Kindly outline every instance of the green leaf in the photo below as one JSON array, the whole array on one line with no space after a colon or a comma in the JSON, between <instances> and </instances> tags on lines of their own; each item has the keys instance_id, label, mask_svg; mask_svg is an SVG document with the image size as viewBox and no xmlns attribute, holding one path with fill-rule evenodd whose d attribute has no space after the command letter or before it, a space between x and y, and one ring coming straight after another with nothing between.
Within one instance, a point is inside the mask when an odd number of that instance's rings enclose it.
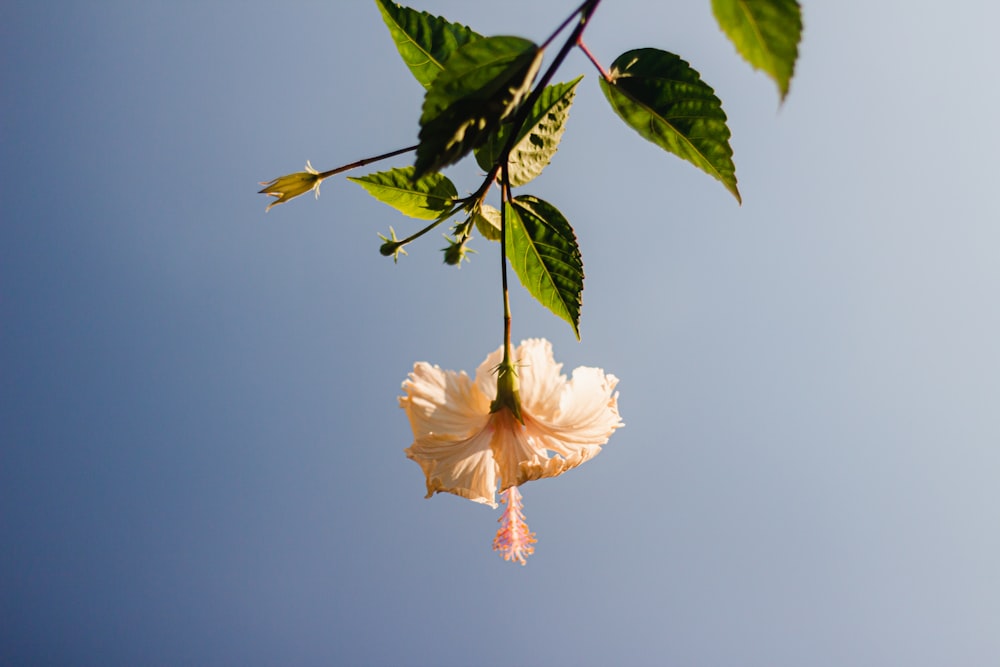
<instances>
[{"instance_id":1,"label":"green leaf","mask_svg":"<svg viewBox=\"0 0 1000 667\"><path fill-rule=\"evenodd\" d=\"M787 95L798 54L798 45L801 39L802 27L801 7L796 0L712 0L713 12L721 28L745 60L754 68L762 70L776 82L782 101Z\"/></svg>"},{"instance_id":2,"label":"green leaf","mask_svg":"<svg viewBox=\"0 0 1000 667\"><path fill-rule=\"evenodd\" d=\"M570 82L548 86L543 90L518 134L517 141L510 154L509 167L510 185L514 187L523 186L538 176L551 160L558 148L575 94L575 89L582 76ZM497 131L489 137L485 143L476 150L475 157L480 167L487 171L491 170L498 160L512 129L510 124L501 124Z\"/></svg>"},{"instance_id":3,"label":"green leaf","mask_svg":"<svg viewBox=\"0 0 1000 667\"><path fill-rule=\"evenodd\" d=\"M438 73L444 69L444 64L453 52L465 44L482 37L466 26L448 21L442 17L432 15L427 12L420 12L400 5L390 0L375 0L378 7L404 62L421 85L428 88Z\"/></svg>"},{"instance_id":4,"label":"green leaf","mask_svg":"<svg viewBox=\"0 0 1000 667\"><path fill-rule=\"evenodd\" d=\"M435 219L454 205L457 197L456 188L446 176L436 173L414 180L413 175L413 166L370 174L362 177L348 177L348 180L358 183L376 199L395 208L405 215L420 219L430 220Z\"/></svg>"},{"instance_id":5,"label":"green leaf","mask_svg":"<svg viewBox=\"0 0 1000 667\"><path fill-rule=\"evenodd\" d=\"M533 42L517 37L488 37L465 44L452 54L443 70L433 81L425 96L420 123L419 143L416 154L415 173L417 177L456 162L484 141L498 124L515 110L527 94L541 62L542 52Z\"/></svg>"},{"instance_id":6,"label":"green leaf","mask_svg":"<svg viewBox=\"0 0 1000 667\"><path fill-rule=\"evenodd\" d=\"M650 48L627 51L612 63L609 80L601 79L601 87L612 107L624 121L646 139L689 162L719 180L740 201L725 113L712 88L702 81L699 74L686 62L674 54Z\"/></svg>"},{"instance_id":7,"label":"green leaf","mask_svg":"<svg viewBox=\"0 0 1000 667\"><path fill-rule=\"evenodd\" d=\"M573 228L556 208L544 201L529 195L521 195L506 204L506 221L508 240L507 255L523 286L544 306L558 316L570 323L578 339L584 275L582 260Z\"/></svg>"},{"instance_id":8,"label":"green leaf","mask_svg":"<svg viewBox=\"0 0 1000 667\"><path fill-rule=\"evenodd\" d=\"M473 210L472 215L476 228L484 238L490 241L499 241L501 237L501 212L496 208L486 204L483 204Z\"/></svg>"}]
</instances>

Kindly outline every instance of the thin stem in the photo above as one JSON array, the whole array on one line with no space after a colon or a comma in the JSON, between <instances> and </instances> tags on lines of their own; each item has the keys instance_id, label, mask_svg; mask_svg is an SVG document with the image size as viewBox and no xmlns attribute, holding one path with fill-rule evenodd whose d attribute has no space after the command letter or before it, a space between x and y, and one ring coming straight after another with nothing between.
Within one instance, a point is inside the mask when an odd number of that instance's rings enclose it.
<instances>
[{"instance_id":1,"label":"thin stem","mask_svg":"<svg viewBox=\"0 0 1000 667\"><path fill-rule=\"evenodd\" d=\"M498 162L487 175L482 184L475 192L465 199L464 201L477 202L481 205L484 201L489 189L496 180L500 167Z\"/></svg>"},{"instance_id":2,"label":"thin stem","mask_svg":"<svg viewBox=\"0 0 1000 667\"><path fill-rule=\"evenodd\" d=\"M362 159L357 161L319 174L320 179L324 179L336 174L366 165L375 162L390 158L402 154L416 150L418 146L415 145L410 147L399 149L380 155Z\"/></svg>"},{"instance_id":3,"label":"thin stem","mask_svg":"<svg viewBox=\"0 0 1000 667\"><path fill-rule=\"evenodd\" d=\"M567 17L553 32L540 47L543 51L568 24L579 14L584 10L591 0L585 0L582 4Z\"/></svg>"},{"instance_id":4,"label":"thin stem","mask_svg":"<svg viewBox=\"0 0 1000 667\"><path fill-rule=\"evenodd\" d=\"M518 138L520 129L530 114L535 104L570 51L579 41L592 15L602 0L586 0L569 18L580 15L579 21L570 36L562 46L550 65L516 114L511 125L516 131L511 131L500 157L500 161L505 163ZM496 166L490 175L496 177Z\"/></svg>"},{"instance_id":5,"label":"thin stem","mask_svg":"<svg viewBox=\"0 0 1000 667\"><path fill-rule=\"evenodd\" d=\"M415 233L397 242L399 246L405 245L425 234L438 226L454 215L459 209L455 208L450 211L446 214L439 217L428 225Z\"/></svg>"},{"instance_id":6,"label":"thin stem","mask_svg":"<svg viewBox=\"0 0 1000 667\"><path fill-rule=\"evenodd\" d=\"M509 197L509 177L507 160L502 163L501 211L500 247L504 320L504 350L503 363L506 364L510 362L511 346L510 342L511 336L511 317L508 284L506 250L507 240L507 205Z\"/></svg>"},{"instance_id":7,"label":"thin stem","mask_svg":"<svg viewBox=\"0 0 1000 667\"><path fill-rule=\"evenodd\" d=\"M507 164L503 162L502 173L501 196L501 268L504 315L504 335L503 358L495 370L497 374L497 394L491 405L491 413L496 413L502 410L508 410L515 420L524 424L519 395L517 375L513 360L510 341L511 335L511 318L507 274L506 248L507 234L507 209L510 199L509 180Z\"/></svg>"},{"instance_id":8,"label":"thin stem","mask_svg":"<svg viewBox=\"0 0 1000 667\"><path fill-rule=\"evenodd\" d=\"M545 48L575 17L579 16L578 23L528 97L521 106L512 120L510 134L497 161L487 175L481 187L471 196L481 200L500 174L501 205L500 247L503 307L504 315L504 353L500 368L509 369L511 364L511 316L507 272L507 205L511 199L509 169L509 156L518 138L519 133L535 104L571 49L578 44L588 22L601 0L585 0L557 29L540 48Z\"/></svg>"},{"instance_id":9,"label":"thin stem","mask_svg":"<svg viewBox=\"0 0 1000 667\"><path fill-rule=\"evenodd\" d=\"M605 70L600 63L585 44L582 39L582 35L577 41L577 45L591 61L598 70L603 78L608 82L611 82L611 78L610 73Z\"/></svg>"},{"instance_id":10,"label":"thin stem","mask_svg":"<svg viewBox=\"0 0 1000 667\"><path fill-rule=\"evenodd\" d=\"M602 0L585 0L553 33L542 46L543 50L575 17L580 16L579 22L567 40L562 46L552 62L512 120L511 127L519 129L510 133L499 159L486 176L481 186L472 196L482 200L506 163L518 137L520 129L527 119L535 104L570 51L580 40L590 18Z\"/></svg>"}]
</instances>

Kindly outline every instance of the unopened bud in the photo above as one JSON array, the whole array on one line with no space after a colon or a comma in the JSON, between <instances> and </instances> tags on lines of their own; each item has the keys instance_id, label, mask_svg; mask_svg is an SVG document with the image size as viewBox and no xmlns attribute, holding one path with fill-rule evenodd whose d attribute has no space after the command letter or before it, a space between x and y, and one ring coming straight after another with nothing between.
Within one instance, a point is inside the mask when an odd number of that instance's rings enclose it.
<instances>
[{"instance_id":1,"label":"unopened bud","mask_svg":"<svg viewBox=\"0 0 1000 667\"><path fill-rule=\"evenodd\" d=\"M323 179L318 172L311 165L308 160L304 172L298 172L279 177L269 182L262 182L263 187L258 193L278 198L269 204L266 210L269 211L272 207L313 190L314 190L318 199L320 185Z\"/></svg>"}]
</instances>

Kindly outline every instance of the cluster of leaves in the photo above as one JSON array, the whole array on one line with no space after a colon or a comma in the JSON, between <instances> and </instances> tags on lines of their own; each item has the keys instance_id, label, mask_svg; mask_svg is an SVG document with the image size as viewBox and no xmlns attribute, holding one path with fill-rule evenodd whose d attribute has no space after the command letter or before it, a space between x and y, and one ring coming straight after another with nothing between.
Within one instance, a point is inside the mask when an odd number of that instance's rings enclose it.
<instances>
[{"instance_id":1,"label":"cluster of leaves","mask_svg":"<svg viewBox=\"0 0 1000 667\"><path fill-rule=\"evenodd\" d=\"M407 68L425 89L415 164L351 179L377 199L411 217L432 222L406 239L385 238L380 252L396 259L407 243L456 215L462 221L453 223L444 261L459 266L475 228L487 240L498 241L504 229L506 256L525 289L555 314L569 322L578 338L584 275L575 230L555 206L536 196L511 192L532 182L552 160L561 140L581 76L567 82L549 84L570 48L581 47L601 72L600 87L615 113L641 136L713 176L740 202L726 115L715 92L687 62L675 54L653 48L629 49L604 69L585 46L581 35L601 0L585 0L542 46L516 36L485 37L465 26L385 0L375 1ZM710 0L719 25L745 60L774 79L783 100L789 89L802 28L800 6L796 0ZM487 174L481 186L468 197L459 197L454 183L440 171L471 154ZM571 25L570 34L543 74L544 53L552 40ZM494 184L500 185L500 210L484 202Z\"/></svg>"}]
</instances>

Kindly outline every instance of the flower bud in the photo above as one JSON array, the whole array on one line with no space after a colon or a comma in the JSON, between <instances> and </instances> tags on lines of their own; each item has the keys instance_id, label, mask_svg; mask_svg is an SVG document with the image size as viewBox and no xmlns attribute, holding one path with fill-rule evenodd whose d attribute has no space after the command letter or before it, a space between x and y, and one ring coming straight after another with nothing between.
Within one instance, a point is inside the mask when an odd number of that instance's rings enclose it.
<instances>
[{"instance_id":1,"label":"flower bud","mask_svg":"<svg viewBox=\"0 0 1000 667\"><path fill-rule=\"evenodd\" d=\"M460 242L456 242L449 239L449 246L443 250L444 254L444 262L449 265L454 266L460 266L463 259L467 261L466 252L475 252L470 249L466 248L465 241Z\"/></svg>"},{"instance_id":2,"label":"flower bud","mask_svg":"<svg viewBox=\"0 0 1000 667\"><path fill-rule=\"evenodd\" d=\"M276 201L270 203L267 208L268 212L274 206L311 191L315 190L318 199L320 185L323 179L318 172L311 165L308 160L304 172L298 172L279 177L269 182L261 182L264 188L259 191L260 194L276 197Z\"/></svg>"},{"instance_id":3,"label":"flower bud","mask_svg":"<svg viewBox=\"0 0 1000 667\"><path fill-rule=\"evenodd\" d=\"M398 256L401 254L406 255L407 253L404 248L406 241L402 241L397 239L394 229L390 226L390 238L380 234L378 235L383 242L379 249L380 254L387 257L392 255L394 262L398 262Z\"/></svg>"}]
</instances>

